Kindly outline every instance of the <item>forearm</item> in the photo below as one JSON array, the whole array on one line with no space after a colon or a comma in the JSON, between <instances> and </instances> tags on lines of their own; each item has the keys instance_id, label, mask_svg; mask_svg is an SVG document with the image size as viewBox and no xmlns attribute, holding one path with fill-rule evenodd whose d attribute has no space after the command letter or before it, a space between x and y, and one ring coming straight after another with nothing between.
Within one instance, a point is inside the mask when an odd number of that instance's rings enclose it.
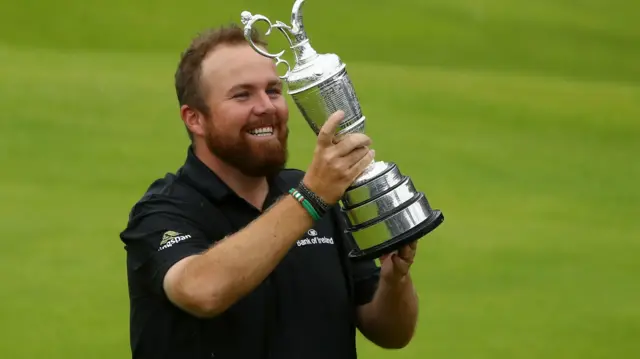
<instances>
[{"instance_id":1,"label":"forearm","mask_svg":"<svg viewBox=\"0 0 640 359\"><path fill-rule=\"evenodd\" d=\"M359 309L359 327L364 336L379 346L386 348L401 348L407 345L413 336L417 322L418 310L418 298L411 279L408 273L403 280L397 283L389 284L382 279L372 301Z\"/></svg>"},{"instance_id":2,"label":"forearm","mask_svg":"<svg viewBox=\"0 0 640 359\"><path fill-rule=\"evenodd\" d=\"M201 312L205 316L212 316L222 312L258 286L274 269L301 235L313 225L312 218L300 204L290 196L285 196L261 216L243 229L219 242L203 254L190 259L182 269L179 292L193 299L195 310Z\"/></svg>"}]
</instances>

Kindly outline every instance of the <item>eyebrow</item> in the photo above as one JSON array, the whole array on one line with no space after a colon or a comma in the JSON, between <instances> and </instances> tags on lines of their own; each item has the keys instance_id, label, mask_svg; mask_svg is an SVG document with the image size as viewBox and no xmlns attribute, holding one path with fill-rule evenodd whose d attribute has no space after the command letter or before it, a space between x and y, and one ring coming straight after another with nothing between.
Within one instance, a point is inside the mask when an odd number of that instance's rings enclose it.
<instances>
[{"instance_id":1,"label":"eyebrow","mask_svg":"<svg viewBox=\"0 0 640 359\"><path fill-rule=\"evenodd\" d=\"M228 92L232 92L239 89L250 89L255 87L255 85L248 83L243 83L235 85ZM273 79L268 82L267 87L281 86L283 82L279 79Z\"/></svg>"}]
</instances>

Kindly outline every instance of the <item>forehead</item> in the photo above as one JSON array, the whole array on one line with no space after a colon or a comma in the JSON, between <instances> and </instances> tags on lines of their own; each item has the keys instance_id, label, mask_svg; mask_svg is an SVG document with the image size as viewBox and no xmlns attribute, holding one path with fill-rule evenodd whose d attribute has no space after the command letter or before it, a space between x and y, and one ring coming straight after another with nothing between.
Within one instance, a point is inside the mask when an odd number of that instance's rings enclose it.
<instances>
[{"instance_id":1,"label":"forehead","mask_svg":"<svg viewBox=\"0 0 640 359\"><path fill-rule=\"evenodd\" d=\"M206 57L202 65L202 74L203 80L208 87L214 92L220 91L225 92L237 85L242 84L246 84L258 87L265 86L269 83L279 79L275 64L273 60L259 54L248 45L244 44L240 45L223 45L217 48Z\"/></svg>"}]
</instances>

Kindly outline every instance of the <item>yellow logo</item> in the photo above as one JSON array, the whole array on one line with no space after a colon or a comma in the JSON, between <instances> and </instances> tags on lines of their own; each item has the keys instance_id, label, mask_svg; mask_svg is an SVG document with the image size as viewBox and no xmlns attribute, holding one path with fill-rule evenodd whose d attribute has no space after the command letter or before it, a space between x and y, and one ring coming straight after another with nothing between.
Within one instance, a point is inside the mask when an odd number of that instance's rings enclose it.
<instances>
[{"instance_id":1,"label":"yellow logo","mask_svg":"<svg viewBox=\"0 0 640 359\"><path fill-rule=\"evenodd\" d=\"M161 240L160 246L162 246L166 244L168 242L176 237L180 236L181 234L177 232L173 231L168 231L163 234L162 242Z\"/></svg>"},{"instance_id":2,"label":"yellow logo","mask_svg":"<svg viewBox=\"0 0 640 359\"><path fill-rule=\"evenodd\" d=\"M191 235L185 235L178 232L172 231L168 231L164 233L158 249L159 251L173 246L174 245L184 240L191 238Z\"/></svg>"}]
</instances>

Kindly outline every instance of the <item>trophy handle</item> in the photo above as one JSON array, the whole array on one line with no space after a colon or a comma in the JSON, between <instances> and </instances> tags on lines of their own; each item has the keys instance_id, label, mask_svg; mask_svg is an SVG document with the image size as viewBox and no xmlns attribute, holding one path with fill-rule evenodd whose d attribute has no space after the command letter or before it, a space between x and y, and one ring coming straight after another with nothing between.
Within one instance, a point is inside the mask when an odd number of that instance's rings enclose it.
<instances>
[{"instance_id":1,"label":"trophy handle","mask_svg":"<svg viewBox=\"0 0 640 359\"><path fill-rule=\"evenodd\" d=\"M286 37L291 45L292 41L289 35L291 32L291 28L287 25L278 20L274 25L267 17L258 14L253 15L247 11L243 11L241 15L243 24L245 25L244 30L244 35L252 48L261 55L276 60L276 66L283 64L287 65L287 70L285 74L279 77L282 79L286 79L289 75L291 71L291 67L289 63L280 57L286 52L283 50L274 54L267 52L255 44L251 36L251 32L253 31L253 25L259 21L263 21L270 25L265 34L267 36L271 33L272 29L276 28Z\"/></svg>"}]
</instances>

